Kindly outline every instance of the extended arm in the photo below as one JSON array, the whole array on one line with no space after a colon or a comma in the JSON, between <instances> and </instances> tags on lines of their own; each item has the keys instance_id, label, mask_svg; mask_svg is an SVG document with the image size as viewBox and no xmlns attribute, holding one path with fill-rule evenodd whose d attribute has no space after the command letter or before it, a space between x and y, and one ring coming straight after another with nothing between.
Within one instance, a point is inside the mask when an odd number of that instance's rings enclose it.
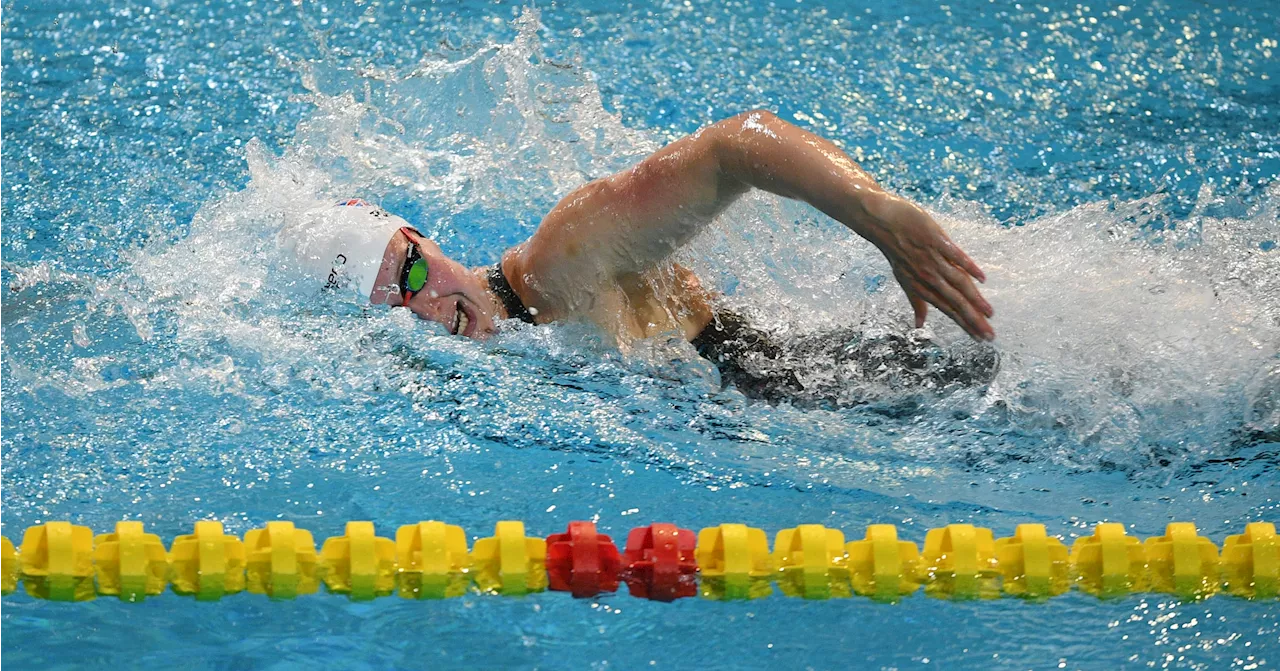
<instances>
[{"instance_id":1,"label":"extended arm","mask_svg":"<svg viewBox=\"0 0 1280 671\"><path fill-rule=\"evenodd\" d=\"M569 195L545 218L532 239L517 251L516 264L523 270L536 269L541 294L567 296L599 282L612 281L656 265L700 231L751 186L807 202L876 245L888 259L915 312L917 326L923 325L928 303L935 305L975 338L992 339L995 333L986 319L994 313L970 278L985 279L980 269L925 212L911 202L884 191L873 179L833 144L760 110L730 118L668 145L629 170L586 184Z\"/></svg>"}]
</instances>

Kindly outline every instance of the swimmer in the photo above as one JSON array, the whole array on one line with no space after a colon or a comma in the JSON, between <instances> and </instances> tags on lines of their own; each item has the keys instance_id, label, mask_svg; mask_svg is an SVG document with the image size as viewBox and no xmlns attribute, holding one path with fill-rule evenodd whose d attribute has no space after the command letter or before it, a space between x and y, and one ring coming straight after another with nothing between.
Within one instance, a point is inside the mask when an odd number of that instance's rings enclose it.
<instances>
[{"instance_id":1,"label":"swimmer","mask_svg":"<svg viewBox=\"0 0 1280 671\"><path fill-rule=\"evenodd\" d=\"M494 332L500 319L518 319L535 325L569 319L590 322L622 342L667 333L678 333L719 366L749 350L768 355L771 342L748 348L744 343L768 340L737 316L717 309L714 295L703 288L692 271L671 261L672 254L695 237L732 203L754 188L806 202L872 243L885 255L914 312L915 327L923 328L929 304L946 314L976 341L994 340L993 309L973 281L985 281L984 273L918 205L888 192L834 144L763 111L750 111L711 125L670 144L629 169L579 186L549 212L529 239L505 252L494 267L471 269L455 261L407 222L360 199L344 201L283 230L280 238L329 290L352 284L374 304L405 307L419 317L442 324L452 334L483 339Z\"/></svg>"}]
</instances>

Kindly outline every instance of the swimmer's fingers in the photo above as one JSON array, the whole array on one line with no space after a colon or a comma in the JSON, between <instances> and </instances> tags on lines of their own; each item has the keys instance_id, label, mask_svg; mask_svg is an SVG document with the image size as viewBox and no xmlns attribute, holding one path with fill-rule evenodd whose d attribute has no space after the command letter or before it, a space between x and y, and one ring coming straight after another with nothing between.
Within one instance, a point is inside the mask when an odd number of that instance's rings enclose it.
<instances>
[{"instance_id":1,"label":"swimmer's fingers","mask_svg":"<svg viewBox=\"0 0 1280 671\"><path fill-rule=\"evenodd\" d=\"M928 310L928 303L917 294L907 290L907 295L913 311L915 320L915 328L919 329L924 327Z\"/></svg>"},{"instance_id":2,"label":"swimmer's fingers","mask_svg":"<svg viewBox=\"0 0 1280 671\"><path fill-rule=\"evenodd\" d=\"M994 330L975 306L970 302L954 287L944 282L939 282L936 286L932 287L955 313L959 314L963 320L956 320L971 336L977 339L991 341L995 336ZM934 303L941 308L942 304Z\"/></svg>"},{"instance_id":3,"label":"swimmer's fingers","mask_svg":"<svg viewBox=\"0 0 1280 671\"><path fill-rule=\"evenodd\" d=\"M981 294L978 288L966 273L960 268L948 263L943 260L941 264L942 274L946 281L961 293L965 299L987 318L994 317L993 307Z\"/></svg>"},{"instance_id":4,"label":"swimmer's fingers","mask_svg":"<svg viewBox=\"0 0 1280 671\"><path fill-rule=\"evenodd\" d=\"M945 239L940 249L941 254L945 260L958 267L980 282L985 283L986 279L985 274L972 258L951 240Z\"/></svg>"},{"instance_id":5,"label":"swimmer's fingers","mask_svg":"<svg viewBox=\"0 0 1280 671\"><path fill-rule=\"evenodd\" d=\"M978 340L994 340L994 331L984 317L954 288L940 278L934 277L936 281L930 284L915 283L913 291L943 312L972 337Z\"/></svg>"}]
</instances>

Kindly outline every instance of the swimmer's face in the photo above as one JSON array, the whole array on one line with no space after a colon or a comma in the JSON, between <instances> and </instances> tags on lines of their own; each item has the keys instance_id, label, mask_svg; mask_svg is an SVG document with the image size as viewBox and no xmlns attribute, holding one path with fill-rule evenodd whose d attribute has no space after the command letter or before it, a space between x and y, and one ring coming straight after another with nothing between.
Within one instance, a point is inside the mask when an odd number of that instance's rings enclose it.
<instances>
[{"instance_id":1,"label":"swimmer's face","mask_svg":"<svg viewBox=\"0 0 1280 671\"><path fill-rule=\"evenodd\" d=\"M494 332L497 308L487 289L487 285L478 275L444 254L434 242L415 233L401 231L389 243L377 284L371 296L371 302L397 306L404 305L420 318L441 323L450 333L480 339L486 338ZM428 270L426 283L405 302L398 283L410 243L416 246L417 252L427 263Z\"/></svg>"}]
</instances>

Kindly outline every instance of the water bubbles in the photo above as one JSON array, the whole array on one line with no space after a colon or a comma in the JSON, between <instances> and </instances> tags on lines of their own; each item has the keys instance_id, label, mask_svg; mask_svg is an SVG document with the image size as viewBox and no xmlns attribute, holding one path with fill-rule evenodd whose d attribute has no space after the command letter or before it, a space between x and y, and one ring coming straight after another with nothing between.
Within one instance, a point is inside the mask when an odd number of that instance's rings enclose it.
<instances>
[{"instance_id":1,"label":"water bubbles","mask_svg":"<svg viewBox=\"0 0 1280 671\"><path fill-rule=\"evenodd\" d=\"M165 58L163 54L149 54L145 60L146 73L149 78L153 80L160 80L165 78L164 68L165 64Z\"/></svg>"},{"instance_id":2,"label":"water bubbles","mask_svg":"<svg viewBox=\"0 0 1280 671\"><path fill-rule=\"evenodd\" d=\"M85 348L89 347L91 345L91 341L88 335L84 324L80 323L76 323L73 327L73 342L80 347Z\"/></svg>"},{"instance_id":3,"label":"water bubbles","mask_svg":"<svg viewBox=\"0 0 1280 671\"><path fill-rule=\"evenodd\" d=\"M1256 432L1266 440L1280 440L1280 361L1273 361L1269 367L1259 370L1245 388L1244 395L1246 406L1244 414L1244 425L1251 431Z\"/></svg>"}]
</instances>

